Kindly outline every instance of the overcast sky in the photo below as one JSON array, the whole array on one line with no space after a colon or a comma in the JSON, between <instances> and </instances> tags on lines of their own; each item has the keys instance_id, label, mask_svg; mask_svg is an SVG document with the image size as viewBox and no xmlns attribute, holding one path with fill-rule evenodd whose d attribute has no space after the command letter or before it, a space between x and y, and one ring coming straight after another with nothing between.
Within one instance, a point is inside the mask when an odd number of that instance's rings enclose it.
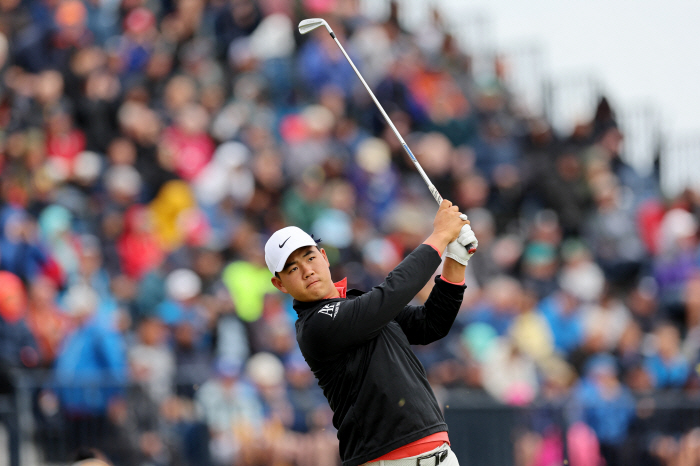
<instances>
[{"instance_id":1,"label":"overcast sky","mask_svg":"<svg viewBox=\"0 0 700 466\"><path fill-rule=\"evenodd\" d=\"M481 15L486 18L485 32L500 50L507 50L535 44L541 52L543 72L547 76L557 78L579 74L591 74L598 80L615 105L621 108L638 108L644 104L658 110L663 129L669 134L680 136L700 135L700 1L690 0L403 0L404 13L413 20L419 16L424 18L429 4L440 3L449 12L452 23L468 25L469 18Z\"/></svg>"}]
</instances>

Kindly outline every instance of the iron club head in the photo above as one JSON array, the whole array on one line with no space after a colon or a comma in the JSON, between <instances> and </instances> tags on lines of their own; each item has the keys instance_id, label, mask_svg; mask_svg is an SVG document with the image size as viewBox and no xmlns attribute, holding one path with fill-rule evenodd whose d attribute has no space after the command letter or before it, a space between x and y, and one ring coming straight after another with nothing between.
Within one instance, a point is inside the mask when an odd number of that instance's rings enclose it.
<instances>
[{"instance_id":1,"label":"iron club head","mask_svg":"<svg viewBox=\"0 0 700 466\"><path fill-rule=\"evenodd\" d=\"M299 32L302 34L306 34L316 29L321 26L325 26L325 27L331 35L333 31L325 20L320 18L310 18L301 21L298 26Z\"/></svg>"}]
</instances>

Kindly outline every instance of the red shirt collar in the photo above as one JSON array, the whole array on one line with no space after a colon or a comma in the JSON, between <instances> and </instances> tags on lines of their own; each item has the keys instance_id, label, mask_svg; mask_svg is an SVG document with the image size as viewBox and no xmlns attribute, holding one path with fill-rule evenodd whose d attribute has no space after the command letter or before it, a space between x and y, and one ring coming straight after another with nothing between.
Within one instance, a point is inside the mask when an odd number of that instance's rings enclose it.
<instances>
[{"instance_id":1,"label":"red shirt collar","mask_svg":"<svg viewBox=\"0 0 700 466\"><path fill-rule=\"evenodd\" d=\"M341 298L346 298L347 286L347 277L339 281L334 283L335 287L338 291L340 295Z\"/></svg>"}]
</instances>

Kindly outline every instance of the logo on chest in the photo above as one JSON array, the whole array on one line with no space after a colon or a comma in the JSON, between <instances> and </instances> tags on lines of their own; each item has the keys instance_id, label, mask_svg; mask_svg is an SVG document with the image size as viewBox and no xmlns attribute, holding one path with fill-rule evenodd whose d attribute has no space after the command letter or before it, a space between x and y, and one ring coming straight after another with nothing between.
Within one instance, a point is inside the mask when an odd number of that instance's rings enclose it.
<instances>
[{"instance_id":1,"label":"logo on chest","mask_svg":"<svg viewBox=\"0 0 700 466\"><path fill-rule=\"evenodd\" d=\"M335 303L330 303L323 306L318 312L319 313L325 314L333 318L335 317L338 311L340 305L339 301Z\"/></svg>"}]
</instances>

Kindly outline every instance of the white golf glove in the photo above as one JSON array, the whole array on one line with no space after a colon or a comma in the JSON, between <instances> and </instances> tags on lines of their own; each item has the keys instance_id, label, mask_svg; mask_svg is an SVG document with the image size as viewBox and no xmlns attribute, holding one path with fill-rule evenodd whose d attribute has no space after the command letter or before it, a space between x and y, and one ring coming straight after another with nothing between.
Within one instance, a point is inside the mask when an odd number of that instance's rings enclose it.
<instances>
[{"instance_id":1,"label":"white golf glove","mask_svg":"<svg viewBox=\"0 0 700 466\"><path fill-rule=\"evenodd\" d=\"M475 252L478 246L478 241L470 225L467 224L463 226L457 239L447 245L445 256L454 260L462 265L466 266L468 261ZM468 245L470 249L466 249Z\"/></svg>"}]
</instances>

